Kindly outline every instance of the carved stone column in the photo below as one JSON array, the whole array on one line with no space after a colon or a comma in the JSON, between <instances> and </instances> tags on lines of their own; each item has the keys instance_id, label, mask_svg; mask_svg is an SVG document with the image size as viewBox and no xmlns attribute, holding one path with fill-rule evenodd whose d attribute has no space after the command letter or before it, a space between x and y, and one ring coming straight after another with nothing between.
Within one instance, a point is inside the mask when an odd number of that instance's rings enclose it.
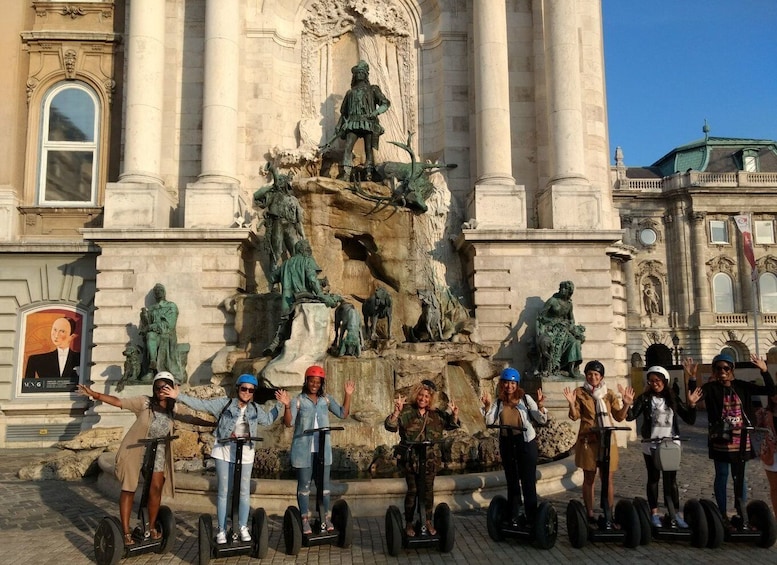
<instances>
[{"instance_id":1,"label":"carved stone column","mask_svg":"<svg viewBox=\"0 0 777 565\"><path fill-rule=\"evenodd\" d=\"M692 259L692 270L694 277L695 310L698 314L711 312L711 307L709 283L706 271L705 257L706 239L706 213L700 212L692 212L690 216L692 227L693 248Z\"/></svg>"},{"instance_id":2,"label":"carved stone column","mask_svg":"<svg viewBox=\"0 0 777 565\"><path fill-rule=\"evenodd\" d=\"M131 227L169 227L171 210L176 204L173 198L165 189L161 175L162 124L165 48L165 3L158 0L133 0L130 4L127 56L125 141L123 170L117 183L108 183L106 187L104 227L108 228Z\"/></svg>"},{"instance_id":3,"label":"carved stone column","mask_svg":"<svg viewBox=\"0 0 777 565\"><path fill-rule=\"evenodd\" d=\"M206 0L205 12L203 118L201 172L197 182L186 186L185 227L228 227L243 208L236 176L238 94L239 90L239 42L240 24L238 0Z\"/></svg>"},{"instance_id":4,"label":"carved stone column","mask_svg":"<svg viewBox=\"0 0 777 565\"><path fill-rule=\"evenodd\" d=\"M550 168L547 188L540 194L538 207L540 227L558 229L596 229L602 226L602 195L593 189L586 175L583 109L583 96L580 77L582 73L579 41L580 27L577 16L577 2L571 1L557 2L548 0L544 4L545 12L546 58L547 111L550 147Z\"/></svg>"},{"instance_id":5,"label":"carved stone column","mask_svg":"<svg viewBox=\"0 0 777 565\"><path fill-rule=\"evenodd\" d=\"M526 227L525 187L517 185L512 175L512 147L510 127L508 50L505 1L499 0L480 0L473 3L475 70L475 93L477 177L473 200L470 204L472 215L478 220L478 228L500 227L521 229Z\"/></svg>"}]
</instances>

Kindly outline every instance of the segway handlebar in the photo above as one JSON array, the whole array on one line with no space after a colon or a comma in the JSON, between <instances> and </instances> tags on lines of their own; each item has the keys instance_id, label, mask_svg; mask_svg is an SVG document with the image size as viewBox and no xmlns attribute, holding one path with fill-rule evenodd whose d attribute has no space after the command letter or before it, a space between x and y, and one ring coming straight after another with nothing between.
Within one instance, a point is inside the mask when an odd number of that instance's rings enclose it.
<instances>
[{"instance_id":1,"label":"segway handlebar","mask_svg":"<svg viewBox=\"0 0 777 565\"><path fill-rule=\"evenodd\" d=\"M597 427L592 427L588 430L594 432L613 431L624 431L631 430L631 428L627 426L595 426Z\"/></svg>"},{"instance_id":2,"label":"segway handlebar","mask_svg":"<svg viewBox=\"0 0 777 565\"><path fill-rule=\"evenodd\" d=\"M514 426L501 424L490 424L486 426L489 429L496 429L513 431L524 432L526 431L526 428L518 426Z\"/></svg>"},{"instance_id":3,"label":"segway handlebar","mask_svg":"<svg viewBox=\"0 0 777 565\"><path fill-rule=\"evenodd\" d=\"M323 427L305 430L302 435L310 435L314 433L322 432L337 431L346 429L342 426L326 426L328 427Z\"/></svg>"},{"instance_id":4,"label":"segway handlebar","mask_svg":"<svg viewBox=\"0 0 777 565\"><path fill-rule=\"evenodd\" d=\"M168 443L174 440L178 439L179 436L168 435L163 437L153 438L145 438L138 440L138 443L150 445L151 444L156 444L164 442L164 443Z\"/></svg>"},{"instance_id":5,"label":"segway handlebar","mask_svg":"<svg viewBox=\"0 0 777 565\"><path fill-rule=\"evenodd\" d=\"M242 436L240 437L232 437L224 438L217 440L217 443L225 444L228 443L235 443L239 444L242 443L248 443L249 441L253 441L260 442L264 439L260 437L248 436Z\"/></svg>"},{"instance_id":6,"label":"segway handlebar","mask_svg":"<svg viewBox=\"0 0 777 565\"><path fill-rule=\"evenodd\" d=\"M666 436L666 437L642 439L641 442L644 443L654 443L658 444L665 440L680 441L687 441L687 438L682 438L678 436Z\"/></svg>"}]
</instances>

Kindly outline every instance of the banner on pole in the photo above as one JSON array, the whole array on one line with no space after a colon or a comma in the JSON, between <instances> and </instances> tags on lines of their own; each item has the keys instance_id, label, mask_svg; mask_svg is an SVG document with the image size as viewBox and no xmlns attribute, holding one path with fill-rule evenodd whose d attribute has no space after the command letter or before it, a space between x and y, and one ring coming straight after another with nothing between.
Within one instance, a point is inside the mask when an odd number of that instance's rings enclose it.
<instances>
[{"instance_id":1,"label":"banner on pole","mask_svg":"<svg viewBox=\"0 0 777 565\"><path fill-rule=\"evenodd\" d=\"M743 237L744 254L751 267L751 281L757 281L757 269L755 260L751 225L750 216L748 215L735 215L735 221Z\"/></svg>"}]
</instances>

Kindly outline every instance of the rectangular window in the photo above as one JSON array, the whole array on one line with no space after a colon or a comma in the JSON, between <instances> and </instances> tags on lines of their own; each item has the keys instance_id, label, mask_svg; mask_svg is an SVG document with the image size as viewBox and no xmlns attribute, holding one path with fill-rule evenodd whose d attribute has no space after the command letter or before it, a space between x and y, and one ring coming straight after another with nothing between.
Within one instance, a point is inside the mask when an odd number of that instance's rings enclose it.
<instances>
[{"instance_id":1,"label":"rectangular window","mask_svg":"<svg viewBox=\"0 0 777 565\"><path fill-rule=\"evenodd\" d=\"M754 220L755 236L755 242L759 244L775 244L773 222L770 220Z\"/></svg>"},{"instance_id":2,"label":"rectangular window","mask_svg":"<svg viewBox=\"0 0 777 565\"><path fill-rule=\"evenodd\" d=\"M723 220L709 220L710 243L725 244L729 243L727 228L727 222Z\"/></svg>"}]
</instances>

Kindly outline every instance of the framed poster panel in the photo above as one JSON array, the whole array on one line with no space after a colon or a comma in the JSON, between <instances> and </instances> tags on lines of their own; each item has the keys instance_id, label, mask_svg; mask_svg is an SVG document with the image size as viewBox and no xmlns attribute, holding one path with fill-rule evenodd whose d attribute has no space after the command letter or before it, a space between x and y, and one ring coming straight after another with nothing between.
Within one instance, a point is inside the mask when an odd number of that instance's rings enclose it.
<instances>
[{"instance_id":1,"label":"framed poster panel","mask_svg":"<svg viewBox=\"0 0 777 565\"><path fill-rule=\"evenodd\" d=\"M21 372L17 394L23 396L45 393L54 394L62 393L69 394L76 391L76 385L80 383L84 364L82 353L85 347L83 337L84 315L75 308L64 306L51 306L22 313L19 350L20 360L19 366Z\"/></svg>"}]
</instances>

